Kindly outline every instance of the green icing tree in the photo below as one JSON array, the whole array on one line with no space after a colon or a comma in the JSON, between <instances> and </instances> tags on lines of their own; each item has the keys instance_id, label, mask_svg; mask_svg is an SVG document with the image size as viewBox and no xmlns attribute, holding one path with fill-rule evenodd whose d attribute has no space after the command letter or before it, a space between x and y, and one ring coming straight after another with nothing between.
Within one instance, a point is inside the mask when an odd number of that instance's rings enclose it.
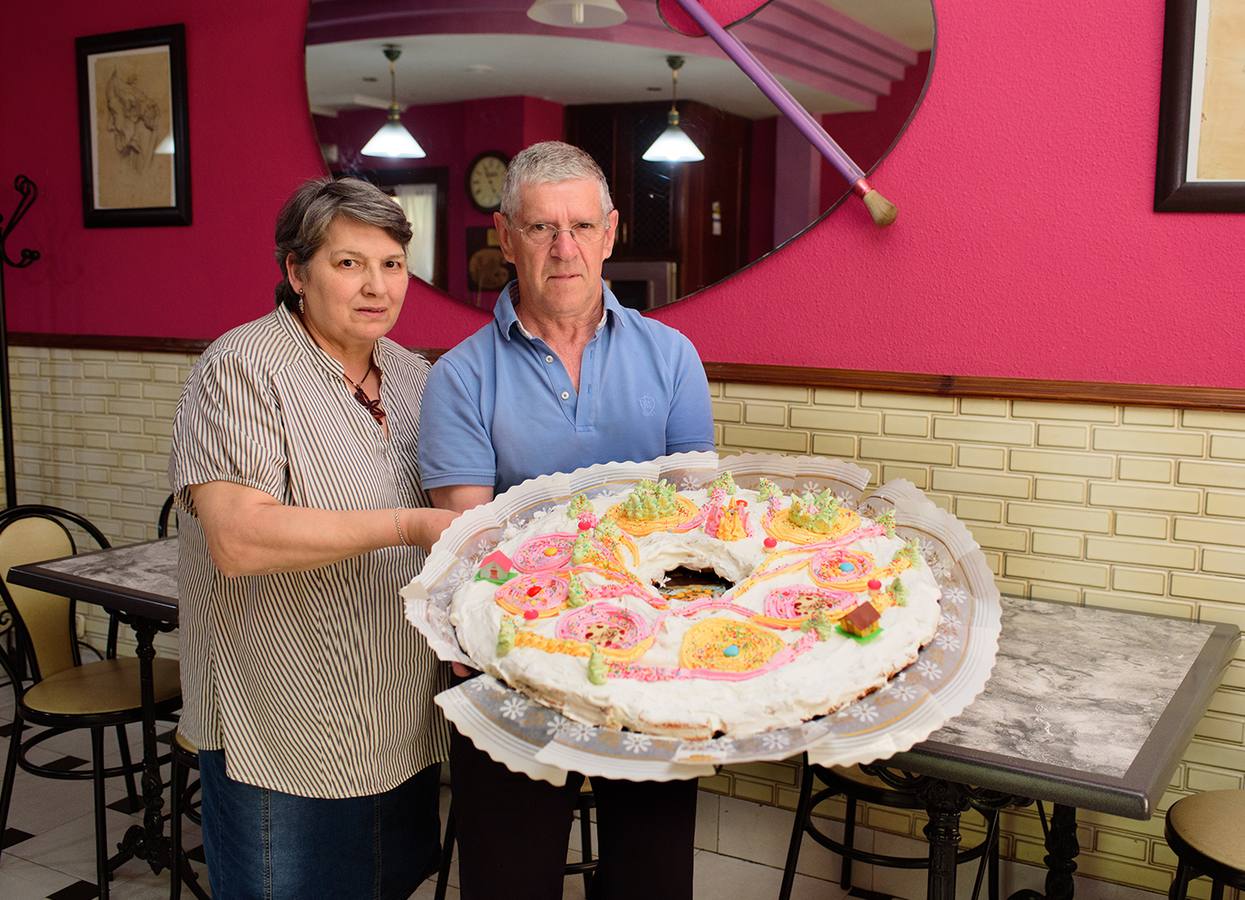
<instances>
[{"instance_id":1,"label":"green icing tree","mask_svg":"<svg viewBox=\"0 0 1245 900\"><path fill-rule=\"evenodd\" d=\"M578 493L569 503L567 509L567 518L576 519L585 512L589 512L593 509L585 493Z\"/></svg>"},{"instance_id":2,"label":"green icing tree","mask_svg":"<svg viewBox=\"0 0 1245 900\"><path fill-rule=\"evenodd\" d=\"M807 491L802 495L793 495L789 515L790 521L801 528L819 533L827 533L831 531L839 513L841 501L827 488L816 494Z\"/></svg>"},{"instance_id":3,"label":"green icing tree","mask_svg":"<svg viewBox=\"0 0 1245 900\"><path fill-rule=\"evenodd\" d=\"M497 642L496 653L498 657L503 657L509 653L514 647L516 636L516 628L514 620L509 616L503 616L500 622Z\"/></svg>"},{"instance_id":4,"label":"green icing tree","mask_svg":"<svg viewBox=\"0 0 1245 900\"><path fill-rule=\"evenodd\" d=\"M585 589L581 580L577 574L571 574L568 586L568 606L575 608L584 606L587 602Z\"/></svg>"},{"instance_id":5,"label":"green icing tree","mask_svg":"<svg viewBox=\"0 0 1245 900\"><path fill-rule=\"evenodd\" d=\"M606 683L607 677L607 669L604 656L600 652L598 647L594 646L588 662L587 673L589 681L595 685L602 685Z\"/></svg>"},{"instance_id":6,"label":"green icing tree","mask_svg":"<svg viewBox=\"0 0 1245 900\"><path fill-rule=\"evenodd\" d=\"M639 482L622 504L625 515L632 520L645 521L666 517L677 512L679 508L674 486L664 480L655 483L647 479Z\"/></svg>"},{"instance_id":7,"label":"green icing tree","mask_svg":"<svg viewBox=\"0 0 1245 900\"><path fill-rule=\"evenodd\" d=\"M768 502L771 498L782 499L784 495L782 489L774 482L767 478L761 478L758 484L758 499L763 502Z\"/></svg>"}]
</instances>

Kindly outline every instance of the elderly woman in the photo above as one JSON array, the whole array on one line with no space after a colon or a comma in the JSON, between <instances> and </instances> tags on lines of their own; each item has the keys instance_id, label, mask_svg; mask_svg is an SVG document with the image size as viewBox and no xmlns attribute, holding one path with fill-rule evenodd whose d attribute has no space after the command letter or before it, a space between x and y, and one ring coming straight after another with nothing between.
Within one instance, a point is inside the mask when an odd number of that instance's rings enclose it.
<instances>
[{"instance_id":1,"label":"elderly woman","mask_svg":"<svg viewBox=\"0 0 1245 900\"><path fill-rule=\"evenodd\" d=\"M416 469L419 404L429 365L385 337L400 313L408 283L404 249L412 233L399 206L369 183L344 179L306 182L283 206L276 225L276 255L282 274L275 311L226 333L207 349L187 380L175 417L169 476L181 510L179 583L183 713L179 729L199 747L205 848L214 897L406 897L435 865L439 852L438 775L447 750L447 732L430 699L441 686L436 658L414 629L403 623L398 590L420 569L427 549L453 516L428 506Z\"/></svg>"}]
</instances>

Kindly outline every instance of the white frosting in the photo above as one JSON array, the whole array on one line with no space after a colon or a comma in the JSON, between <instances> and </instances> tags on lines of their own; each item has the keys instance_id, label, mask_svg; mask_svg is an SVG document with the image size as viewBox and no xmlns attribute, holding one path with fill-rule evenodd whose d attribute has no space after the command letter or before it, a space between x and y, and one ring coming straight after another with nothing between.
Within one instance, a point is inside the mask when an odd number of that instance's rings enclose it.
<instances>
[{"instance_id":1,"label":"white frosting","mask_svg":"<svg viewBox=\"0 0 1245 900\"><path fill-rule=\"evenodd\" d=\"M587 658L518 645L501 658L496 654L501 617L511 615L494 601L498 586L488 581L467 581L453 596L451 618L463 648L485 671L572 718L588 723L701 739L718 733L741 737L778 727L786 727L831 712L884 685L891 676L915 660L920 647L932 640L940 615L940 590L923 559L897 576L908 590L905 604L882 611L879 632L863 643L835 632L786 664L741 681L691 677L654 681L611 676L600 686L588 681ZM638 565L626 549L619 550L628 569L641 580L655 584L678 565L713 571L737 585L720 598L762 614L766 595L780 586L813 584L806 565L754 583L741 592L740 585L769 554L799 547L785 541L768 550L760 520L767 505L752 491L740 489L734 497L748 501L752 535L731 543L707 536L700 526L684 534L661 532L633 539L639 555ZM651 646L635 665L677 667L683 638L688 629L707 618L746 619L741 614L720 610L706 610L687 617L666 615ZM537 519L498 546L510 558L525 542L539 535L574 532L577 525L562 506ZM888 565L905 544L901 538L880 535L854 540L849 549L870 554L878 568ZM653 622L662 614L641 597L623 596L607 600ZM553 638L561 616L527 621L515 616L518 629ZM622 499L621 493L596 496L591 504L598 517ZM764 629L790 646L806 636L798 630ZM605 577L591 573L579 576L586 589L606 584ZM679 493L699 507L707 501L705 490ZM687 606L684 602L670 601L671 612Z\"/></svg>"}]
</instances>

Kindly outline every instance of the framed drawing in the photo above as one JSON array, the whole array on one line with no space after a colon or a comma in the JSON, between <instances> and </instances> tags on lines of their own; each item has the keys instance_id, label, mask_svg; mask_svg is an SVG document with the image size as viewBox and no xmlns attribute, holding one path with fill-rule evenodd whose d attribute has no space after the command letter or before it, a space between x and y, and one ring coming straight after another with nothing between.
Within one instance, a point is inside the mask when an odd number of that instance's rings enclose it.
<instances>
[{"instance_id":1,"label":"framed drawing","mask_svg":"<svg viewBox=\"0 0 1245 900\"><path fill-rule=\"evenodd\" d=\"M1156 181L1154 209L1161 212L1188 211L1245 212L1245 131L1242 114L1245 101L1245 4L1234 0L1167 0L1165 26Z\"/></svg>"},{"instance_id":2,"label":"framed drawing","mask_svg":"<svg viewBox=\"0 0 1245 900\"><path fill-rule=\"evenodd\" d=\"M191 225L185 34L183 24L76 38L76 48L84 223L88 227Z\"/></svg>"}]
</instances>

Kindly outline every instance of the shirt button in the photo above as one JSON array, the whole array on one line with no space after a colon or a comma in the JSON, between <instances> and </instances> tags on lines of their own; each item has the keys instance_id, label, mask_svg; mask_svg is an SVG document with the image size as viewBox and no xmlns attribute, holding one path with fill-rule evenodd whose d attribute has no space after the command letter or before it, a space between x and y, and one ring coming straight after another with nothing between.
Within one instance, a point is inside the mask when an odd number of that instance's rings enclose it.
<instances>
[{"instance_id":1,"label":"shirt button","mask_svg":"<svg viewBox=\"0 0 1245 900\"><path fill-rule=\"evenodd\" d=\"M551 355L546 355L545 358L545 363L550 364L554 361L554 357Z\"/></svg>"},{"instance_id":2,"label":"shirt button","mask_svg":"<svg viewBox=\"0 0 1245 900\"><path fill-rule=\"evenodd\" d=\"M561 399L565 401L569 399L570 395L568 391L563 391L561 394Z\"/></svg>"}]
</instances>

